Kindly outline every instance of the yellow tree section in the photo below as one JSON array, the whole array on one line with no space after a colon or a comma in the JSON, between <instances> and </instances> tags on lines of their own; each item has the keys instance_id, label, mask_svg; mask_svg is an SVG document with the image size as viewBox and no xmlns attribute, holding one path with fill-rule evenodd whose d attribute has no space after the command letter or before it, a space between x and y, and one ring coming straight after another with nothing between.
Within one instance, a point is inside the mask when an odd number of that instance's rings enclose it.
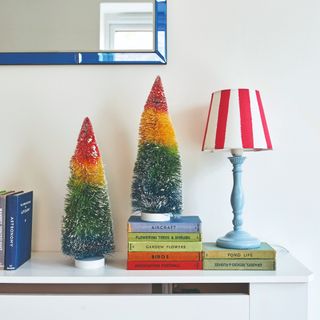
<instances>
[{"instance_id":1,"label":"yellow tree section","mask_svg":"<svg viewBox=\"0 0 320 320\"><path fill-rule=\"evenodd\" d=\"M106 185L105 176L103 165L101 161L99 161L95 164L89 163L82 163L78 161L74 156L71 161L71 173L73 178L76 183L82 184L86 184L102 186Z\"/></svg>"},{"instance_id":2,"label":"yellow tree section","mask_svg":"<svg viewBox=\"0 0 320 320\"><path fill-rule=\"evenodd\" d=\"M154 108L148 108L144 110L141 118L140 129L140 137L139 144L152 143L164 145L173 148L177 148L177 144L175 135L173 127L169 116L167 112L158 110Z\"/></svg>"}]
</instances>

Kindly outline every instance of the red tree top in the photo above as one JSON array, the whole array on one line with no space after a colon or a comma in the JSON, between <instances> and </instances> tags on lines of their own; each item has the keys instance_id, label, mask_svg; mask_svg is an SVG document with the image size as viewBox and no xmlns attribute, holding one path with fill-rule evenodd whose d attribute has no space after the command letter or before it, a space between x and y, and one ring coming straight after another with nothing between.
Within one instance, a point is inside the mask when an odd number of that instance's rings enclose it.
<instances>
[{"instance_id":1,"label":"red tree top","mask_svg":"<svg viewBox=\"0 0 320 320\"><path fill-rule=\"evenodd\" d=\"M157 76L152 87L145 105L145 110L151 108L153 108L159 111L167 112L167 105L166 98L165 96L163 87L160 76Z\"/></svg>"},{"instance_id":2,"label":"red tree top","mask_svg":"<svg viewBox=\"0 0 320 320\"><path fill-rule=\"evenodd\" d=\"M98 148L90 119L86 117L83 122L79 135L76 150L73 158L81 163L92 163L90 164L96 163L100 158L100 153Z\"/></svg>"}]
</instances>

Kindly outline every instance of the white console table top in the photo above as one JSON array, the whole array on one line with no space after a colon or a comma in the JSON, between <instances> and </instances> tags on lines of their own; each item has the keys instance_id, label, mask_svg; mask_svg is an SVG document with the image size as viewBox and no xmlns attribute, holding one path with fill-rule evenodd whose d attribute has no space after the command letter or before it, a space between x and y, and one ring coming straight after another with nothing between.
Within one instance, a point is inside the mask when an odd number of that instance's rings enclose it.
<instances>
[{"instance_id":1,"label":"white console table top","mask_svg":"<svg viewBox=\"0 0 320 320\"><path fill-rule=\"evenodd\" d=\"M305 283L312 279L312 273L289 253L277 253L276 271L218 271L204 270L146 271L148 270L138 271L126 270L126 255L117 253L112 256L107 258L107 267L96 270L81 270L74 267L72 259L56 252L34 252L31 259L15 271L6 271L0 270L0 284L16 283L23 284L39 284L43 283L50 284L132 284L159 283L281 283Z\"/></svg>"}]
</instances>

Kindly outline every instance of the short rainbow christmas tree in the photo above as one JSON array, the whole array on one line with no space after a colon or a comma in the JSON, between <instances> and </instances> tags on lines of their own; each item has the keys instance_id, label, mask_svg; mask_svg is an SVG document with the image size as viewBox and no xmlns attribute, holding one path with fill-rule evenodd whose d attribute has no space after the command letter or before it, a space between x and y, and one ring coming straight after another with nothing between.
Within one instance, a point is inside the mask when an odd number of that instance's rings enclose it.
<instances>
[{"instance_id":1,"label":"short rainbow christmas tree","mask_svg":"<svg viewBox=\"0 0 320 320\"><path fill-rule=\"evenodd\" d=\"M158 76L154 83L144 108L140 124L138 154L134 169L132 188L132 206L134 211L141 211L143 220L168 220L171 214L176 215L180 214L182 209L181 174L181 163L174 131L168 112L166 99L160 77Z\"/></svg>"},{"instance_id":2,"label":"short rainbow christmas tree","mask_svg":"<svg viewBox=\"0 0 320 320\"><path fill-rule=\"evenodd\" d=\"M102 160L96 141L92 126L89 118L85 118L78 139L76 150L70 162L71 175L68 184L68 193L65 200L65 215L63 219L62 238L62 250L64 254L72 256L76 259L76 265L81 266L79 261L86 259L89 261L96 259L104 264L104 260L103 256L112 252L114 248L113 229L109 199Z\"/></svg>"}]
</instances>

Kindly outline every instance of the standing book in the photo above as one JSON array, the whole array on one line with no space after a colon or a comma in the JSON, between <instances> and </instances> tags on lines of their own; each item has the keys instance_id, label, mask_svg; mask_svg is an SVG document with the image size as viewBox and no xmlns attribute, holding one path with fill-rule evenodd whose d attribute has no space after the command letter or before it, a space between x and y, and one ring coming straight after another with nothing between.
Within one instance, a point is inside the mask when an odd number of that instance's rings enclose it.
<instances>
[{"instance_id":1,"label":"standing book","mask_svg":"<svg viewBox=\"0 0 320 320\"><path fill-rule=\"evenodd\" d=\"M31 255L32 222L33 202L33 191L27 192L17 193L7 196L6 207L6 230L5 253L5 270L15 270L25 262L30 259Z\"/></svg>"},{"instance_id":2,"label":"standing book","mask_svg":"<svg viewBox=\"0 0 320 320\"><path fill-rule=\"evenodd\" d=\"M2 193L4 192L0 192L0 270L4 269L4 257L5 249L4 251L5 239L5 214L6 200L6 196Z\"/></svg>"},{"instance_id":3,"label":"standing book","mask_svg":"<svg viewBox=\"0 0 320 320\"><path fill-rule=\"evenodd\" d=\"M0 270L4 269L5 264L4 259L5 261L5 224L6 202L6 198L8 195L13 193L13 191L8 191L10 192L4 191L0 191Z\"/></svg>"}]
</instances>

